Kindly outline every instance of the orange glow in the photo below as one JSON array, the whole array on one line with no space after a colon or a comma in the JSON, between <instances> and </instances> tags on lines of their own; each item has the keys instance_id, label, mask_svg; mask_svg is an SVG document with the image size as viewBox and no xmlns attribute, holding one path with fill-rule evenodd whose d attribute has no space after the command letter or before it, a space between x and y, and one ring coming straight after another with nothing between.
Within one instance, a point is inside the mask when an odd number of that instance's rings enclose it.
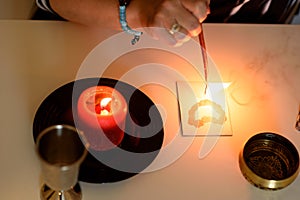
<instances>
[{"instance_id":1,"label":"orange glow","mask_svg":"<svg viewBox=\"0 0 300 200\"><path fill-rule=\"evenodd\" d=\"M95 86L87 89L83 91L78 100L77 111L78 109L78 123L81 130L83 130L85 136L92 149L100 151L111 149L120 144L124 136L125 121L127 113L127 103L122 94L113 88L106 86Z\"/></svg>"},{"instance_id":2,"label":"orange glow","mask_svg":"<svg viewBox=\"0 0 300 200\"><path fill-rule=\"evenodd\" d=\"M200 101L193 105L189 111L189 116L188 123L191 125L196 126L194 127L199 128L202 126L206 123L212 123L223 124L226 120L225 112L220 105L219 105L214 102L207 99L205 99Z\"/></svg>"},{"instance_id":3,"label":"orange glow","mask_svg":"<svg viewBox=\"0 0 300 200\"><path fill-rule=\"evenodd\" d=\"M183 135L192 136L207 136L232 135L231 122L227 102L227 98L225 88L229 87L231 83L215 82L209 82L208 85L206 95L204 92L206 86L206 82L177 82L178 91L180 107L180 118L182 121L182 129Z\"/></svg>"},{"instance_id":4,"label":"orange glow","mask_svg":"<svg viewBox=\"0 0 300 200\"><path fill-rule=\"evenodd\" d=\"M110 115L112 114L111 109L111 104L112 98L108 97L101 99L100 104L100 115Z\"/></svg>"},{"instance_id":5,"label":"orange glow","mask_svg":"<svg viewBox=\"0 0 300 200\"><path fill-rule=\"evenodd\" d=\"M222 83L216 82L209 82L208 84L208 88L204 98L209 98L212 94L214 95L218 94L222 95L226 95L226 90L231 84L231 82L220 82Z\"/></svg>"}]
</instances>

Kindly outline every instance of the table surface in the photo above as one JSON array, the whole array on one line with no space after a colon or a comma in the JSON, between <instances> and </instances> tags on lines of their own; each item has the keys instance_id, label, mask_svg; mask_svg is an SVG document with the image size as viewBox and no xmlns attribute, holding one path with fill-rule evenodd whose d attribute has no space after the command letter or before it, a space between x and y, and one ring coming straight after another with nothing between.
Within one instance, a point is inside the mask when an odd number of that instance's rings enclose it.
<instances>
[{"instance_id":1,"label":"table surface","mask_svg":"<svg viewBox=\"0 0 300 200\"><path fill-rule=\"evenodd\" d=\"M300 101L300 66L299 62L300 50L300 26L290 25L204 24L206 43L210 58L210 81L228 81L232 83L228 90L228 99L233 135L226 137L182 137L180 131L177 98L174 89L175 82L182 77L191 81L202 81L201 68L201 57L194 40L176 49L162 45L145 34L136 46L130 46L130 36L110 30L92 30L80 25L65 22L13 20L0 20L0 86L1 90L0 108L1 112L0 141L0 188L2 199L39 199L39 190L41 185L39 162L35 153L32 132L32 125L35 113L43 99L57 88L78 78L92 77L96 74L103 77L119 79L137 87L151 98L158 106L164 121L165 138L162 151L154 162L145 172L123 181L115 183L100 184L80 183L85 200L102 199L238 199L244 200L265 199L298 199L300 194L300 181L299 176L290 186L278 191L264 191L249 184L241 174L238 163L238 155L247 139L256 133L268 131L278 133L289 138L300 151L300 133L294 129ZM200 159L199 152L209 153Z\"/></svg>"}]
</instances>

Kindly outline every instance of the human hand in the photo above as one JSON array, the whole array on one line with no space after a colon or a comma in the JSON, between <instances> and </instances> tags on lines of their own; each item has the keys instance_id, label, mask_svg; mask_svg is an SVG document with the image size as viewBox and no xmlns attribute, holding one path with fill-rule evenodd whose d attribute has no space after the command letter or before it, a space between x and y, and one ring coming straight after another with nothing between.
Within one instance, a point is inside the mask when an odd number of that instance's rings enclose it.
<instances>
[{"instance_id":1,"label":"human hand","mask_svg":"<svg viewBox=\"0 0 300 200\"><path fill-rule=\"evenodd\" d=\"M155 39L159 39L168 44L174 46L180 45L192 37L196 36L202 31L201 28L200 23L206 18L209 13L209 4L210 0L146 0L148 1L140 0L132 0L130 5L128 9L135 9L139 18L141 24L150 35Z\"/></svg>"}]
</instances>

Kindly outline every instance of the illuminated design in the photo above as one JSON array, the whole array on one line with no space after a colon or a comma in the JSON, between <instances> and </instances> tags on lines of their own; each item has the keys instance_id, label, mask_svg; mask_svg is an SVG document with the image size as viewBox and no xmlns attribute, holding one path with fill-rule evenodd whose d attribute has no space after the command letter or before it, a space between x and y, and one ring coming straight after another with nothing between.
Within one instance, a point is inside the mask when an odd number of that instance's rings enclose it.
<instances>
[{"instance_id":1,"label":"illuminated design","mask_svg":"<svg viewBox=\"0 0 300 200\"><path fill-rule=\"evenodd\" d=\"M198 128L202 126L206 123L210 123L223 124L227 119L225 115L225 113L221 106L214 102L208 99L203 99L205 100L202 100L193 105L189 111L189 115L188 122L189 124L194 126ZM199 110L200 107L207 107L207 109L211 110L211 113L216 110L218 117L215 117L211 115L205 115L203 116L199 119L196 118L196 116L200 115L198 110Z\"/></svg>"},{"instance_id":2,"label":"illuminated design","mask_svg":"<svg viewBox=\"0 0 300 200\"><path fill-rule=\"evenodd\" d=\"M250 158L249 165L250 166L263 177L270 180L274 180L272 179L278 180L282 179L284 176L283 171L280 160L277 156L257 156Z\"/></svg>"},{"instance_id":3,"label":"illuminated design","mask_svg":"<svg viewBox=\"0 0 300 200\"><path fill-rule=\"evenodd\" d=\"M229 110L227 103L225 89L231 84L224 82L212 82L208 83L208 87L205 95L204 93L206 86L206 82L202 81L203 82L193 81L194 82L176 81L179 105L179 111L181 123L181 130L183 136L231 136L232 134L231 122Z\"/></svg>"}]
</instances>

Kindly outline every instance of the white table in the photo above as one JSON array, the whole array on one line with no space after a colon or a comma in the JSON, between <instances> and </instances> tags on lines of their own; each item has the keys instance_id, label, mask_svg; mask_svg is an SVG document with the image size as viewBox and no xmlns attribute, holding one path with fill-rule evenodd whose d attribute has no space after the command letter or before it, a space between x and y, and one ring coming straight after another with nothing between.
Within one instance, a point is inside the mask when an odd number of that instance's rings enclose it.
<instances>
[{"instance_id":1,"label":"white table","mask_svg":"<svg viewBox=\"0 0 300 200\"><path fill-rule=\"evenodd\" d=\"M224 81L230 81L234 84L228 88L229 95L228 100L232 122L233 136L219 138L217 144L207 156L202 159L198 157L199 150L207 138L197 137L181 157L171 164L159 170L148 173L143 173L121 182L110 184L95 184L81 183L84 200L103 199L216 199L238 199L243 200L270 199L275 200L279 199L294 200L298 199L300 194L300 181L299 177L285 189L273 192L258 189L248 183L241 174L238 164L238 154L249 137L259 132L270 131L282 134L293 142L300 151L300 133L295 130L294 126L300 101L300 36L300 26L284 25L261 25L205 24L204 28L209 53ZM116 48L120 52L127 40L121 43L109 37L115 32L108 30L91 30L79 25L63 22L18 21L1 20L0 25L0 85L1 89L0 146L0 185L1 199L39 199L40 180L39 163L34 151L34 144L32 134L32 124L35 112L43 99L55 89L75 79L80 66L91 50L106 38L110 38L105 44L111 47L112 52L106 49L99 56L99 60L108 58ZM147 66L152 62L154 71L163 65L177 70L190 80L200 80L191 66L182 59L173 59L174 55L161 51L157 52L150 49L142 49L121 57L111 62L102 76L127 80L131 84L141 84L143 77L139 76L141 72L135 72L129 77L122 77L135 66ZM179 122L176 96L164 87L151 83L139 86L155 103L161 104L160 109L165 120L165 134L164 147L166 147L178 133ZM154 80L164 79L175 83L176 78L162 73L152 76ZM191 56L200 59L199 51L190 51ZM92 72L79 74L79 77L90 77ZM152 45L141 38L140 48L143 44ZM169 156L165 153L158 159L163 160ZM85 65L90 65L92 61L85 60ZM188 139L181 137L183 143ZM99 45L96 52L101 52Z\"/></svg>"}]
</instances>

